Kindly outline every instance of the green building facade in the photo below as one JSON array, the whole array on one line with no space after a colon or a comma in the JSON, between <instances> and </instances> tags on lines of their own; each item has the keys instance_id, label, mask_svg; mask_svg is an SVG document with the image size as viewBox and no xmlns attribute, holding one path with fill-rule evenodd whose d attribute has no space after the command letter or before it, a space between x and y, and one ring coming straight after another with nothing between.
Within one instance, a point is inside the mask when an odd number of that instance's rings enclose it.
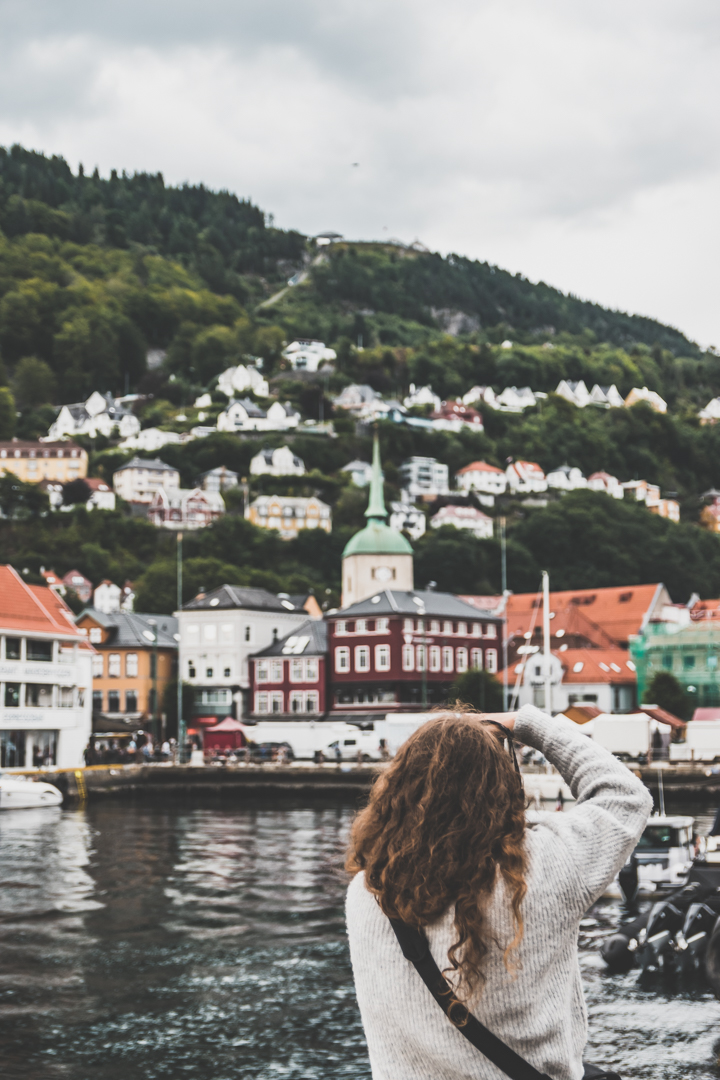
<instances>
[{"instance_id":1,"label":"green building facade","mask_svg":"<svg viewBox=\"0 0 720 1080\"><path fill-rule=\"evenodd\" d=\"M648 703L648 688L657 672L670 672L695 701L695 707L720 707L720 622L707 620L680 627L671 623L649 623L644 633L630 638L630 651L637 669L638 703Z\"/></svg>"}]
</instances>

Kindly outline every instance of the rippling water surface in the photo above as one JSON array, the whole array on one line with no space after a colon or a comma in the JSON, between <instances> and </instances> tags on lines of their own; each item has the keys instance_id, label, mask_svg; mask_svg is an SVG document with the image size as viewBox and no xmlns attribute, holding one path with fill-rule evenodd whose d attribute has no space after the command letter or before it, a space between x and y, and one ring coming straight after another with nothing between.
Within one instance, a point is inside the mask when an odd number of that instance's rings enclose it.
<instances>
[{"instance_id":1,"label":"rippling water surface","mask_svg":"<svg viewBox=\"0 0 720 1080\"><path fill-rule=\"evenodd\" d=\"M194 808L107 804L80 810L51 809L5 812L0 818L0 1074L7 1080L146 1080L187 1077L191 1080L322 1080L370 1077L343 929L344 880L338 870L352 812L346 808L298 809ZM703 985L680 984L655 976L643 982L637 972L609 978L596 950L618 920L618 906L605 902L591 912L581 931L581 960L591 1019L592 1058L613 1064L630 1080L700 1080L717 1076L714 1045L720 1040L720 1005Z\"/></svg>"}]
</instances>

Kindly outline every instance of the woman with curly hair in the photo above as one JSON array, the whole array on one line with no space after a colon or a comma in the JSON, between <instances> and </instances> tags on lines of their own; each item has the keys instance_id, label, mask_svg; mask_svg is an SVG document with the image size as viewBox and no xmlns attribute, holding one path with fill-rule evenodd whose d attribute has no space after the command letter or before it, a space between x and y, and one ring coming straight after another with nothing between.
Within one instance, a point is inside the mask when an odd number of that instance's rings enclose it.
<instances>
[{"instance_id":1,"label":"woman with curly hair","mask_svg":"<svg viewBox=\"0 0 720 1080\"><path fill-rule=\"evenodd\" d=\"M537 1071L555 1080L582 1080L587 1023L577 955L578 922L627 859L643 829L653 802L645 788L624 765L586 736L576 725L527 705L518 712L485 716L467 711L440 712L407 740L373 788L368 805L355 819L346 867L354 875L347 896L347 921L354 976L374 1080L502 1080L504 1074L462 1035L463 1022L451 1023L401 948L394 926L403 924L423 931L433 959L451 986L454 999ZM569 784L577 803L569 812L526 816L522 781L494 723L499 721L520 742L541 751Z\"/></svg>"}]
</instances>

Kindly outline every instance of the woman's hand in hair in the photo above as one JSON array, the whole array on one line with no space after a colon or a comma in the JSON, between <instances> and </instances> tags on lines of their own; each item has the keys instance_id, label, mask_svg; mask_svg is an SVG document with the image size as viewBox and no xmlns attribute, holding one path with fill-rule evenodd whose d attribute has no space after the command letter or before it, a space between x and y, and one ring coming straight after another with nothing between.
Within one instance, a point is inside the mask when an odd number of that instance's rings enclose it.
<instances>
[{"instance_id":1,"label":"woman's hand in hair","mask_svg":"<svg viewBox=\"0 0 720 1080\"><path fill-rule=\"evenodd\" d=\"M517 717L517 712L507 712L503 713L483 713L481 717L485 720L491 721L502 724L505 728L512 731Z\"/></svg>"}]
</instances>

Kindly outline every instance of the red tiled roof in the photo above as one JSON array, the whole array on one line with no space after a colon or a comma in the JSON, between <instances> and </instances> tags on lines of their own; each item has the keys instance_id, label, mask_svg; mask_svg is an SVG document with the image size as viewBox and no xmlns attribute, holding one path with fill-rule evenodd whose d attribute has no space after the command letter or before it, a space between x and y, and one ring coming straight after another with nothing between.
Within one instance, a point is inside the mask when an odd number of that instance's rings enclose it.
<instances>
[{"instance_id":1,"label":"red tiled roof","mask_svg":"<svg viewBox=\"0 0 720 1080\"><path fill-rule=\"evenodd\" d=\"M585 648L583 649L569 649L564 652L554 649L553 654L561 661L563 668L563 683L586 683L633 684L637 681L635 669L628 666L630 662L627 652L619 648L607 649ZM574 670L580 666L580 671Z\"/></svg>"},{"instance_id":2,"label":"red tiled roof","mask_svg":"<svg viewBox=\"0 0 720 1080\"><path fill-rule=\"evenodd\" d=\"M565 620L570 620L574 608L583 617L588 629L594 627L596 631L625 647L629 636L638 633L662 586L656 584L621 587L559 591L550 593L550 607L555 616L551 623L551 630L554 636ZM515 635L521 636L529 631L535 614L535 628L542 625L542 600L535 593L511 595L508 600L507 611L507 624L508 636Z\"/></svg>"},{"instance_id":3,"label":"red tiled roof","mask_svg":"<svg viewBox=\"0 0 720 1080\"><path fill-rule=\"evenodd\" d=\"M720 708L714 707L700 707L695 709L692 718L693 722L700 721L715 721L720 720Z\"/></svg>"},{"instance_id":4,"label":"red tiled roof","mask_svg":"<svg viewBox=\"0 0 720 1080\"><path fill-rule=\"evenodd\" d=\"M686 724L683 720L668 711L661 708L649 706L640 706L639 711L660 722L668 725L676 729L685 728Z\"/></svg>"},{"instance_id":5,"label":"red tiled roof","mask_svg":"<svg viewBox=\"0 0 720 1080\"><path fill-rule=\"evenodd\" d=\"M111 490L108 484L104 480L97 478L83 478L88 487L93 491L109 491Z\"/></svg>"},{"instance_id":6,"label":"red tiled roof","mask_svg":"<svg viewBox=\"0 0 720 1080\"><path fill-rule=\"evenodd\" d=\"M460 469L456 475L460 475L474 471L484 471L502 474L503 470L497 467L482 461L477 461L471 463Z\"/></svg>"},{"instance_id":7,"label":"red tiled roof","mask_svg":"<svg viewBox=\"0 0 720 1080\"><path fill-rule=\"evenodd\" d=\"M33 633L58 633L83 638L73 621L71 611L57 593L45 586L27 585L10 565L0 566L0 624L4 629Z\"/></svg>"}]
</instances>

